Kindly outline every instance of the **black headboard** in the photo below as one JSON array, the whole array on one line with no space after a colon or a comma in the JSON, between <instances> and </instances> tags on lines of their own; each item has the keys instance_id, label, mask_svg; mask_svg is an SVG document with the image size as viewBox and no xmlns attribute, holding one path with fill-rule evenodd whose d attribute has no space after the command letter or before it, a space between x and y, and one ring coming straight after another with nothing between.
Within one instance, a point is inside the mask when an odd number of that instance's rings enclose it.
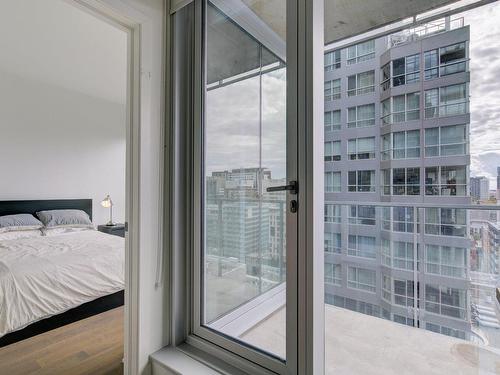
<instances>
[{"instance_id":1,"label":"black headboard","mask_svg":"<svg viewBox=\"0 0 500 375\"><path fill-rule=\"evenodd\" d=\"M16 214L27 213L35 215L36 212L44 210L67 209L77 209L85 211L89 216L92 221L92 199L64 199L62 200L24 200L0 201L0 216Z\"/></svg>"}]
</instances>

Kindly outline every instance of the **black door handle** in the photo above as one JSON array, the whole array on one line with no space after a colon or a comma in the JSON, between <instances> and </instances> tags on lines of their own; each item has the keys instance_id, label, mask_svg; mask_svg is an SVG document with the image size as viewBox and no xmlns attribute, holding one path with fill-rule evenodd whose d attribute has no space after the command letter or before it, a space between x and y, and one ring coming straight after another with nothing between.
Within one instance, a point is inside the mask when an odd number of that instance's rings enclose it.
<instances>
[{"instance_id":1,"label":"black door handle","mask_svg":"<svg viewBox=\"0 0 500 375\"><path fill-rule=\"evenodd\" d=\"M268 192L287 191L294 195L298 194L298 182L296 181L289 181L291 182L287 185L277 186L271 187L269 187L265 190Z\"/></svg>"}]
</instances>

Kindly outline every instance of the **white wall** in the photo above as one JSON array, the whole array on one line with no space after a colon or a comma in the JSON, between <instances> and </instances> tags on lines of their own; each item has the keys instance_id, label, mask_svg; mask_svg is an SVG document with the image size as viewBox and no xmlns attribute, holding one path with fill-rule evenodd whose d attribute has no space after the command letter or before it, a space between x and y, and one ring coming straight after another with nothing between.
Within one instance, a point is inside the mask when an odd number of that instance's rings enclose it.
<instances>
[{"instance_id":1,"label":"white wall","mask_svg":"<svg viewBox=\"0 0 500 375\"><path fill-rule=\"evenodd\" d=\"M107 223L109 211L101 206L100 201L109 193L115 203L114 212L115 221L123 222L125 215L125 154L126 150L125 117L125 106L109 102L59 87L27 79L1 71L0 73L0 200L17 199L38 199L93 198L94 224Z\"/></svg>"},{"instance_id":2,"label":"white wall","mask_svg":"<svg viewBox=\"0 0 500 375\"><path fill-rule=\"evenodd\" d=\"M66 2L59 0L36 2L29 0L2 0L0 7L0 200L35 199L93 198L94 224L107 223L110 211L99 204L106 194L110 194L114 202L114 221L123 222L125 217L126 118L125 114L127 41L126 33Z\"/></svg>"}]
</instances>

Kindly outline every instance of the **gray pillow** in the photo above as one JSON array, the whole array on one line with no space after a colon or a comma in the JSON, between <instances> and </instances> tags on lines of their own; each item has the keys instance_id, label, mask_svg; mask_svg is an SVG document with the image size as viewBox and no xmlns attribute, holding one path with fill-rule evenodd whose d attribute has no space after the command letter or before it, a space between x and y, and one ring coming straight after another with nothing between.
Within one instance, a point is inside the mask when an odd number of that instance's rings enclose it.
<instances>
[{"instance_id":1,"label":"gray pillow","mask_svg":"<svg viewBox=\"0 0 500 375\"><path fill-rule=\"evenodd\" d=\"M32 215L30 214L17 214L11 215L0 216L0 233L22 230L34 230L42 228L43 224Z\"/></svg>"},{"instance_id":2,"label":"gray pillow","mask_svg":"<svg viewBox=\"0 0 500 375\"><path fill-rule=\"evenodd\" d=\"M79 227L93 227L93 226L88 214L81 210L69 209L67 210L55 210L41 211L36 213L37 216L46 228L60 227L64 226Z\"/></svg>"}]
</instances>

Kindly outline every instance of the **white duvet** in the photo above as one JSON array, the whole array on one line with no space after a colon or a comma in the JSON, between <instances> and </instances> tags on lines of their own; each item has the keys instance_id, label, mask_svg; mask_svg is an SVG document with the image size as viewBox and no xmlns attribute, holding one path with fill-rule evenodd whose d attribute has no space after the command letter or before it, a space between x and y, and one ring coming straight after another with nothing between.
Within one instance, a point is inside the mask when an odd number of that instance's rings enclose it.
<instances>
[{"instance_id":1,"label":"white duvet","mask_svg":"<svg viewBox=\"0 0 500 375\"><path fill-rule=\"evenodd\" d=\"M122 290L124 286L124 239L92 230L80 232L68 233L52 236L0 241L0 337L10 332L21 329L34 322L60 313L100 297Z\"/></svg>"}]
</instances>

